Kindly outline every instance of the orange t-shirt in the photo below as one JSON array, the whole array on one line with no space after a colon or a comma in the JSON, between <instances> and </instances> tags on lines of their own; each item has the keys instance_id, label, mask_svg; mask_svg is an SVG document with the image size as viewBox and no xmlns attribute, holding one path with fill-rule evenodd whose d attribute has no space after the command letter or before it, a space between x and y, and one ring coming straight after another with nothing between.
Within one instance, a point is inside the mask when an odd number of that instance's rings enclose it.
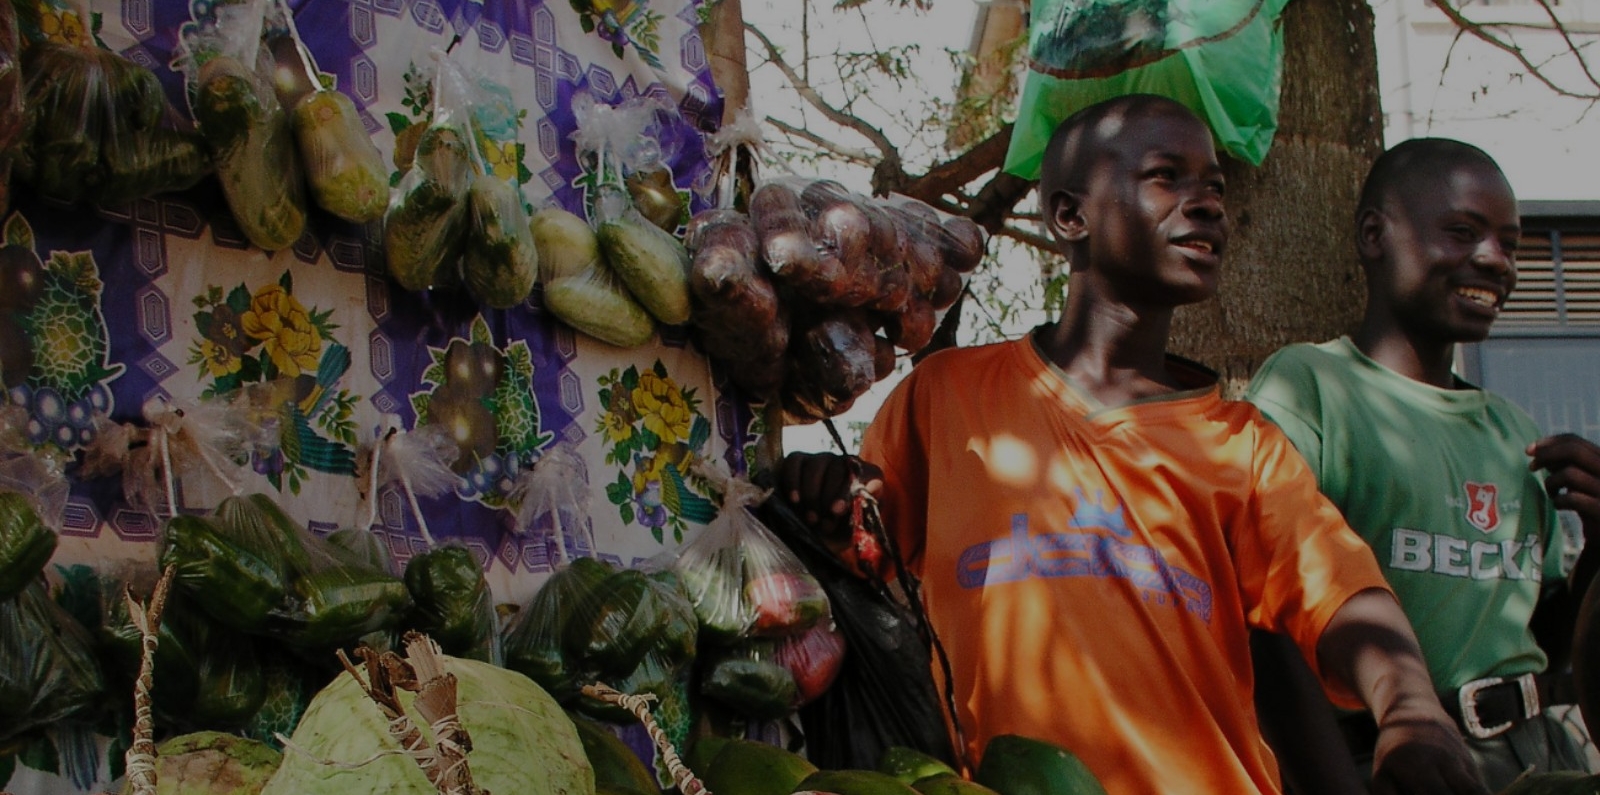
<instances>
[{"instance_id":1,"label":"orange t-shirt","mask_svg":"<svg viewBox=\"0 0 1600 795\"><path fill-rule=\"evenodd\" d=\"M889 398L866 434L861 457L884 468L883 516L923 589L927 612L950 657L958 715L973 763L990 737L1008 733L1047 739L1077 753L1111 793L1278 793L1279 773L1255 719L1248 627L1287 633L1315 665L1315 645L1333 614L1357 591L1387 587L1368 548L1320 493L1306 465L1282 434L1249 404L1222 400L1214 386L1106 409L1078 390L1026 340L939 353L920 364Z\"/></svg>"}]
</instances>

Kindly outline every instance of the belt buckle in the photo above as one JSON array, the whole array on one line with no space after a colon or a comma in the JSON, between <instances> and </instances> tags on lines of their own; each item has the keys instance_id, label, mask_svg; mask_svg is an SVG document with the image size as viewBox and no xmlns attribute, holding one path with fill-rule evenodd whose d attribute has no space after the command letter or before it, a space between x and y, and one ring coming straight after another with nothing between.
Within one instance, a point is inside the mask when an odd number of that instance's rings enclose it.
<instances>
[{"instance_id":1,"label":"belt buckle","mask_svg":"<svg viewBox=\"0 0 1600 795\"><path fill-rule=\"evenodd\" d=\"M1493 726L1484 726L1477 713L1477 695L1480 691L1505 683L1506 679L1502 677L1488 677L1468 682L1460 688L1458 697L1463 726L1470 736L1480 739L1490 739L1504 733L1515 725L1516 720L1509 720ZM1531 719L1540 713L1540 704L1534 674L1528 673L1515 677L1514 681L1518 684L1523 707L1522 719Z\"/></svg>"}]
</instances>

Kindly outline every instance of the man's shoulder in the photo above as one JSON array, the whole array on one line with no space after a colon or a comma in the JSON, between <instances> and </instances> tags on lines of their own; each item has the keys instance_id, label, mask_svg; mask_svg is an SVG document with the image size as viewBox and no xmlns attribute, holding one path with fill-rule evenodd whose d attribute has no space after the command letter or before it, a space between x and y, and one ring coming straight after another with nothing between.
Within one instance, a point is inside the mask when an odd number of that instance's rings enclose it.
<instances>
[{"instance_id":1,"label":"man's shoulder","mask_svg":"<svg viewBox=\"0 0 1600 795\"><path fill-rule=\"evenodd\" d=\"M1348 342L1342 338L1322 343L1295 343L1278 350L1267 359L1252 377L1246 396L1250 400L1259 404L1263 400L1281 400L1286 392L1299 392L1314 388L1315 384L1329 379L1344 378L1353 372L1355 362L1348 352Z\"/></svg>"}]
</instances>

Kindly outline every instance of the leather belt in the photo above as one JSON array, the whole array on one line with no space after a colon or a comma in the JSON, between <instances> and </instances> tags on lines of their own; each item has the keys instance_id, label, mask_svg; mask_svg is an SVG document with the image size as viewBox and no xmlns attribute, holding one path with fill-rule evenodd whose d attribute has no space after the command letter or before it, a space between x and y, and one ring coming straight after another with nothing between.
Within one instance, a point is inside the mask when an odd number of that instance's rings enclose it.
<instances>
[{"instance_id":1,"label":"leather belt","mask_svg":"<svg viewBox=\"0 0 1600 795\"><path fill-rule=\"evenodd\" d=\"M1488 739L1499 736L1519 724L1538 715L1549 706L1575 703L1575 692L1570 673L1528 674L1510 677L1488 677L1467 683L1457 690L1440 694L1442 704L1464 733L1473 738ZM1362 712L1340 716L1339 725L1352 752L1366 754L1374 748L1378 731L1370 713Z\"/></svg>"},{"instance_id":2,"label":"leather belt","mask_svg":"<svg viewBox=\"0 0 1600 795\"><path fill-rule=\"evenodd\" d=\"M1457 692L1441 694L1441 703L1468 736L1485 740L1497 736L1521 722L1537 716L1545 707L1574 701L1570 674L1530 674L1511 677L1489 677L1466 683Z\"/></svg>"}]
</instances>

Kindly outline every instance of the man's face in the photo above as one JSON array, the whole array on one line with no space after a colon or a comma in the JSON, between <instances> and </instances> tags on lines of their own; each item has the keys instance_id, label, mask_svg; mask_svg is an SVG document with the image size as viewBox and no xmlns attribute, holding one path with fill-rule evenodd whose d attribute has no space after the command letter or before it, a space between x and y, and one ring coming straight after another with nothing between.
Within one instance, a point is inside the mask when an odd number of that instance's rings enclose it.
<instances>
[{"instance_id":1,"label":"man's face","mask_svg":"<svg viewBox=\"0 0 1600 795\"><path fill-rule=\"evenodd\" d=\"M1397 186L1385 202L1380 217L1364 216L1360 229L1363 247L1373 247L1381 255L1368 274L1371 298L1378 309L1390 312L1396 323L1413 338L1438 343L1474 342L1484 339L1516 283L1515 250L1521 233L1515 197L1502 174L1484 164L1462 164L1433 176Z\"/></svg>"},{"instance_id":2,"label":"man's face","mask_svg":"<svg viewBox=\"0 0 1600 795\"><path fill-rule=\"evenodd\" d=\"M1168 112L1140 117L1112 131L1103 125L1096 133L1110 136L1087 184L1082 210L1090 252L1090 267L1125 302L1171 306L1197 302L1215 295L1229 229L1223 206L1223 178L1210 135L1201 121L1182 113Z\"/></svg>"}]
</instances>

